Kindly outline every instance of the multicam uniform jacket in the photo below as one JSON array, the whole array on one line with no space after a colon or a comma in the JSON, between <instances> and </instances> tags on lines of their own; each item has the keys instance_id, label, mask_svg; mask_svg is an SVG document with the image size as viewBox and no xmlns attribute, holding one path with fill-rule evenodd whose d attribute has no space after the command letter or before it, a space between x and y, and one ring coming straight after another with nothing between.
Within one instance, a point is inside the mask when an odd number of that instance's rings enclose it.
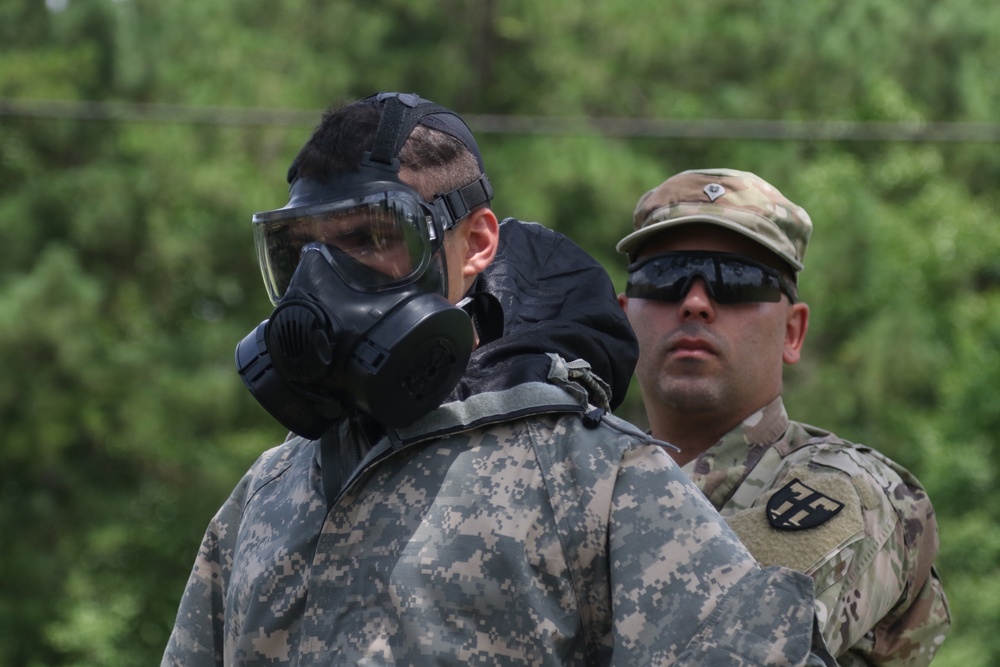
<instances>
[{"instance_id":1,"label":"multicam uniform jacket","mask_svg":"<svg viewBox=\"0 0 1000 667\"><path fill-rule=\"evenodd\" d=\"M607 278L599 266L560 237L540 227L504 221L499 261L483 282L504 309L504 335L477 348L466 377L452 399L405 430L387 431L353 418L314 442L295 437L260 456L210 523L185 590L162 664L170 666L381 665L821 665L810 649L815 621L810 578L784 568L760 568L725 522L656 441L605 412L623 392L635 361L635 343Z\"/></svg>"},{"instance_id":2,"label":"multicam uniform jacket","mask_svg":"<svg viewBox=\"0 0 1000 667\"><path fill-rule=\"evenodd\" d=\"M951 626L947 601L933 564L938 545L936 519L928 496L912 474L872 449L847 442L826 431L789 420L780 397L749 418L684 468L763 565L785 565L814 577L817 611L828 647L842 667L867 666L917 667L929 664Z\"/></svg>"}]
</instances>

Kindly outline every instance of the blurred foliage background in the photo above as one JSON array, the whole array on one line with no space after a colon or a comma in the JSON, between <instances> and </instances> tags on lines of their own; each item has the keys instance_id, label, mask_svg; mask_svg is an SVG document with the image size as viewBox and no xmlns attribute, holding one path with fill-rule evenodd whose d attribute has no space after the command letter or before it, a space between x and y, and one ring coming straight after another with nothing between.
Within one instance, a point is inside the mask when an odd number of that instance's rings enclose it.
<instances>
[{"instance_id":1,"label":"blurred foliage background","mask_svg":"<svg viewBox=\"0 0 1000 667\"><path fill-rule=\"evenodd\" d=\"M0 666L126 666L157 664L205 524L251 461L285 435L245 391L232 364L235 344L270 312L254 258L250 214L285 204L284 170L326 107L383 89L415 92L463 113L477 132L495 188L497 213L537 221L568 234L599 258L622 288L624 262L612 248L630 228L632 207L642 193L683 168L726 166L756 171L809 211L817 225L801 285L814 313L804 361L787 372L787 402L793 416L874 446L910 467L926 485L938 510L942 545L938 565L953 607L954 628L935 665L969 667L1000 665L1000 492L997 488L1000 420L1000 117L1000 4L978 0L743 1L739 0L340 0L336 3L169 0L4 0L0 9L0 413ZM633 388L622 414L643 424L638 389Z\"/></svg>"}]
</instances>

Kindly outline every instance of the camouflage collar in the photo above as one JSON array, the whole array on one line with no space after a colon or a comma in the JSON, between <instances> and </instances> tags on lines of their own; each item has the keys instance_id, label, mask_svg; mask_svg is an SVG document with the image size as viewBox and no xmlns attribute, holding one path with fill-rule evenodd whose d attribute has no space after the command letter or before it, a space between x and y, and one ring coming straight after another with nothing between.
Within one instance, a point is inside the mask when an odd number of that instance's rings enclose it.
<instances>
[{"instance_id":1,"label":"camouflage collar","mask_svg":"<svg viewBox=\"0 0 1000 667\"><path fill-rule=\"evenodd\" d=\"M721 440L704 452L695 460L684 467L685 471L716 507L722 507L770 447L780 440L789 427L790 421L780 396L748 417L737 427L725 435Z\"/></svg>"}]
</instances>

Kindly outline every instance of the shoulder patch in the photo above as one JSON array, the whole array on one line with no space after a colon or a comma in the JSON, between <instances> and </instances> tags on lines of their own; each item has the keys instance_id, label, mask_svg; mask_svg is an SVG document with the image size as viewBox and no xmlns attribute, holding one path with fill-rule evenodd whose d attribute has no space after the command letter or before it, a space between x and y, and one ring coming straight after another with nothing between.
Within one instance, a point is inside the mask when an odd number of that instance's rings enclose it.
<instances>
[{"instance_id":1,"label":"shoulder patch","mask_svg":"<svg viewBox=\"0 0 1000 667\"><path fill-rule=\"evenodd\" d=\"M816 527L826 522L843 509L844 504L802 483L799 479L795 478L769 497L766 506L767 521L774 529L792 531L803 530Z\"/></svg>"}]
</instances>

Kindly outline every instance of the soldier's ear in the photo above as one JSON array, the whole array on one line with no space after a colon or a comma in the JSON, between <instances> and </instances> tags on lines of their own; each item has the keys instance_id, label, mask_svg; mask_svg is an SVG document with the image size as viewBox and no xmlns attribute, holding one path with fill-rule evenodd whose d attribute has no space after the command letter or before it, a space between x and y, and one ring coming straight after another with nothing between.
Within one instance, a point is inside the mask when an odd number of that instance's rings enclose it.
<instances>
[{"instance_id":1,"label":"soldier's ear","mask_svg":"<svg viewBox=\"0 0 1000 667\"><path fill-rule=\"evenodd\" d=\"M783 361L787 364L796 364L799 360L808 328L809 308L807 304L799 302L789 306L786 320L783 353Z\"/></svg>"},{"instance_id":2,"label":"soldier's ear","mask_svg":"<svg viewBox=\"0 0 1000 667\"><path fill-rule=\"evenodd\" d=\"M463 276L467 278L473 277L485 270L494 259L499 244L499 224L495 215L490 208L483 207L472 212L463 224L466 236L465 253L463 268Z\"/></svg>"}]
</instances>

